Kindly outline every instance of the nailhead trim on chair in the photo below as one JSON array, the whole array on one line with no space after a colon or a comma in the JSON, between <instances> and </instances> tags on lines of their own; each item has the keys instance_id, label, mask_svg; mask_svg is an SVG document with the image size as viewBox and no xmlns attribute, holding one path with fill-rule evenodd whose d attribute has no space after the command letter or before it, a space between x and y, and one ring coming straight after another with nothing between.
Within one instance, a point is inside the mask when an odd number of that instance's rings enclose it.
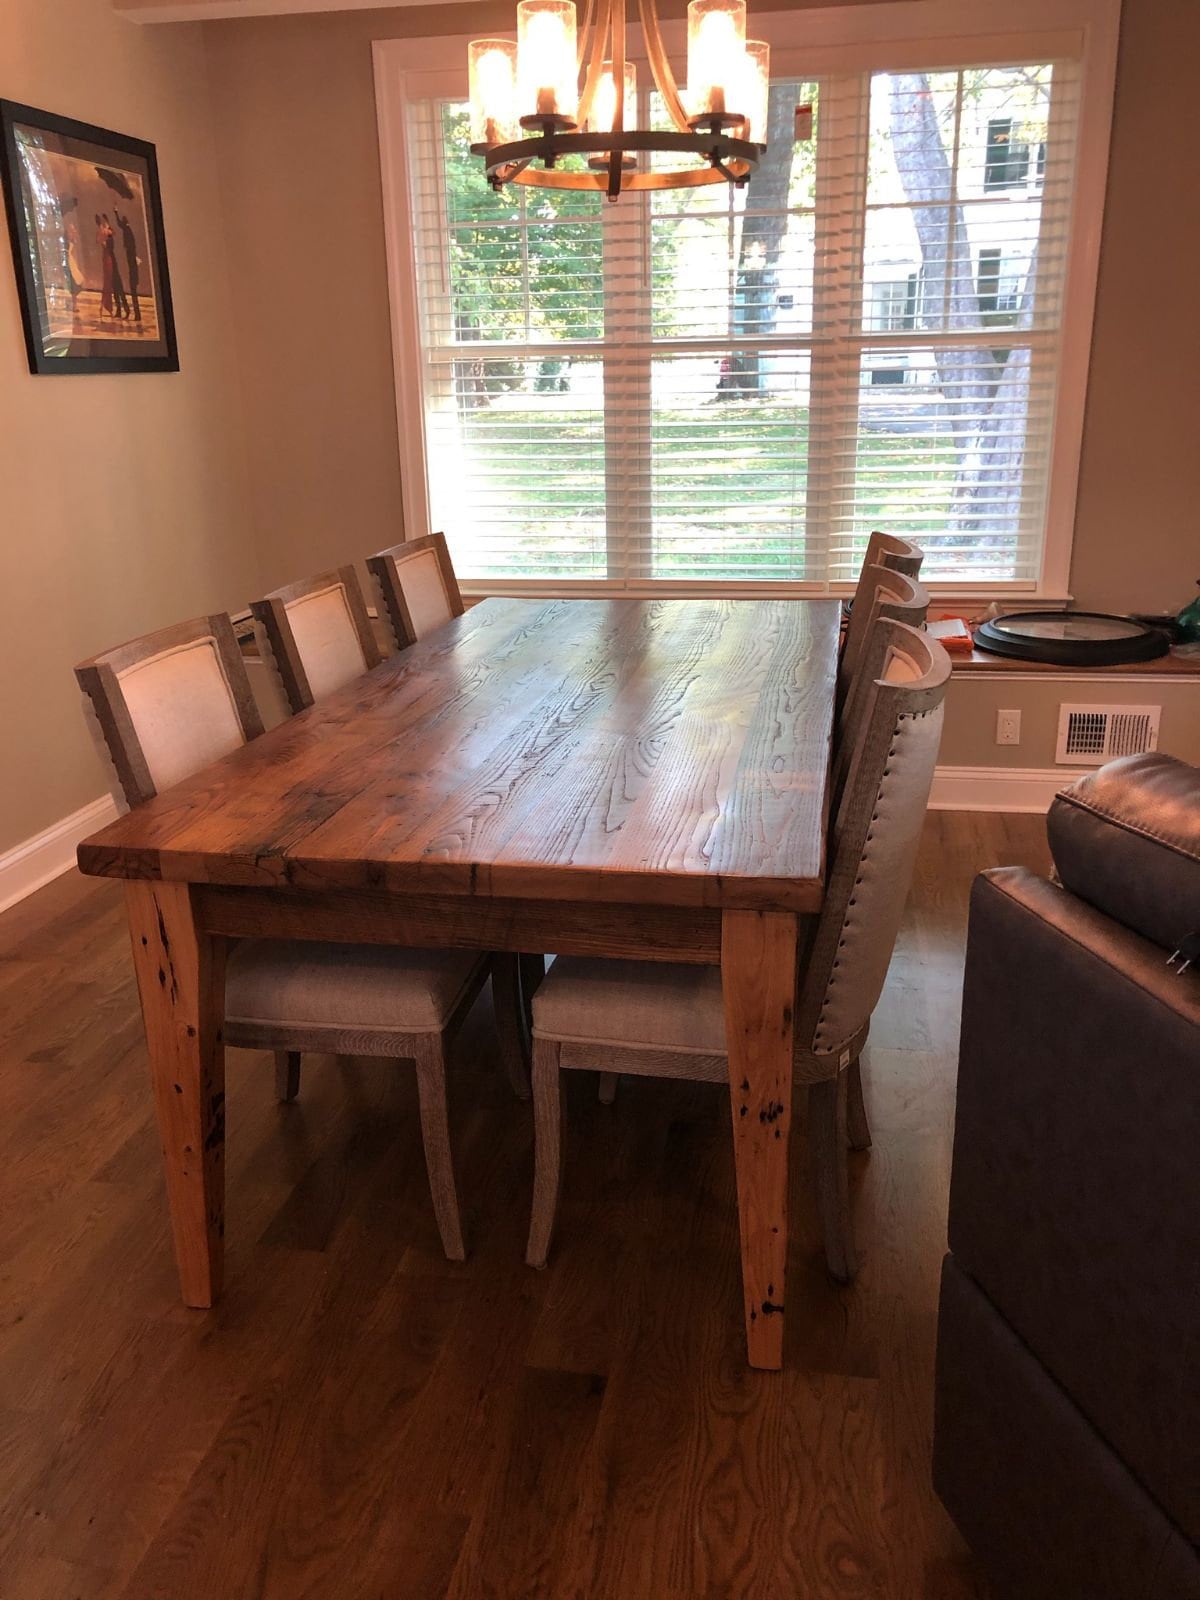
<instances>
[{"instance_id":1,"label":"nailhead trim on chair","mask_svg":"<svg viewBox=\"0 0 1200 1600\"><path fill-rule=\"evenodd\" d=\"M836 982L833 975L842 964L836 956L831 965L831 975L822 1001L813 1035L813 1054L833 1054L846 1041L840 1040L831 1045L822 1039L823 1020L831 1005ZM900 713L890 749L883 770L872 816L872 824L878 822L880 814L879 808L884 796L885 783L891 772L891 763L897 752L898 744L899 724L907 720L917 721L929 715L928 711ZM839 951L845 946L850 932L850 909L855 905L857 897L852 894L848 900L842 934L838 942ZM873 827L868 829L863 847L862 864L865 868L874 831ZM855 881L855 889L862 883L866 873L860 872Z\"/></svg>"}]
</instances>

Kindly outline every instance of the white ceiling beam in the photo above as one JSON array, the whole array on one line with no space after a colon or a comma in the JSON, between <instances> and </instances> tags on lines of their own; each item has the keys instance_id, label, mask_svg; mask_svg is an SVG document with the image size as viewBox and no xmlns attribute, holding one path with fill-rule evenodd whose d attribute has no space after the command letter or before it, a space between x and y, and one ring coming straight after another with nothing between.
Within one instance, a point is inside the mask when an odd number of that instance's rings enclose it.
<instances>
[{"instance_id":1,"label":"white ceiling beam","mask_svg":"<svg viewBox=\"0 0 1200 1600\"><path fill-rule=\"evenodd\" d=\"M378 9L429 4L431 0L114 0L113 11L126 19L140 23L180 22L310 13ZM467 3L467 0L436 0L439 5Z\"/></svg>"}]
</instances>

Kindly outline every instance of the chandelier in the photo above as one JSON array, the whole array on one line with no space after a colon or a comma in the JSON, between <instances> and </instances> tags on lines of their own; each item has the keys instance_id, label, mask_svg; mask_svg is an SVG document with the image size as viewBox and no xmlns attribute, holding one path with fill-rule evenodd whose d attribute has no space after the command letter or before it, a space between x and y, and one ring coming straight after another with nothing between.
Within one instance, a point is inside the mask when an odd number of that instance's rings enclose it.
<instances>
[{"instance_id":1,"label":"chandelier","mask_svg":"<svg viewBox=\"0 0 1200 1600\"><path fill-rule=\"evenodd\" d=\"M508 182L554 189L604 190L612 202L625 190L666 189L725 182L744 186L766 147L770 46L746 39L746 0L691 0L688 9L687 90L681 95L666 52L654 0L638 0L639 16L652 77L675 131L657 131L633 127L637 90L636 69L626 56L626 0L586 0L582 26L577 28L575 0L518 0L516 41L486 38L469 44L471 151L484 159L488 180L497 192ZM639 164L639 157L654 152L675 158L693 156L695 164L654 171ZM586 170L563 169L560 160L575 154L586 158Z\"/></svg>"}]
</instances>

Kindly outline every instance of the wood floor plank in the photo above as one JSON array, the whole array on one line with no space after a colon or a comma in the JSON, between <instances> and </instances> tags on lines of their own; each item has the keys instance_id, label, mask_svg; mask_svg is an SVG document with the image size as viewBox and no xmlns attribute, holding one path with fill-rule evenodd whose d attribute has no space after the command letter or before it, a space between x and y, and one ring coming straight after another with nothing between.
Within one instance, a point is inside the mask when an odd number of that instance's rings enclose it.
<instances>
[{"instance_id":1,"label":"wood floor plank","mask_svg":"<svg viewBox=\"0 0 1200 1600\"><path fill-rule=\"evenodd\" d=\"M451 1066L451 1114L470 1255L460 1266L442 1258L427 1192L411 1068L311 1057L295 1104L275 1104L270 1056L229 1051L227 1292L216 1311L188 1312L178 1303L154 1125L118 887L68 875L0 918L0 1204L0 1596L8 1600L425 1600L487 1596L502 1600L765 1600L777 1597L984 1600L985 1586L928 1484L937 1274L944 1246L965 909L972 874L1001 860L1046 865L1042 819L934 813L927 822L911 899L863 1071L874 1148L852 1158L853 1211L864 1266L851 1289L827 1279L811 1200L803 1104L796 1104L790 1195L789 1321L782 1374L750 1374L743 1357L728 1096L716 1085L623 1080L613 1106L600 1106L593 1075L567 1074L568 1150L556 1247L545 1273L523 1266L532 1165L528 1108L513 1099L494 1054L486 995L462 1032Z\"/></svg>"}]
</instances>

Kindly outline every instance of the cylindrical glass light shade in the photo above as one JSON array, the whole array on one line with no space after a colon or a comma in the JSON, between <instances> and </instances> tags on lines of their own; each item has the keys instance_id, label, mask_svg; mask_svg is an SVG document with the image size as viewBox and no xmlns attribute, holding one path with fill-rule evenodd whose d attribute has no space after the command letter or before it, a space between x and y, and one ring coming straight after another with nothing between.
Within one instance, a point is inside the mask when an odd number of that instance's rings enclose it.
<instances>
[{"instance_id":1,"label":"cylindrical glass light shade","mask_svg":"<svg viewBox=\"0 0 1200 1600\"><path fill-rule=\"evenodd\" d=\"M589 130L595 132L607 132L614 131L616 113L616 85L612 61L606 61L603 65L601 74L587 120ZM624 101L622 109L622 128L628 129L636 125L636 68L632 62L626 62L624 70Z\"/></svg>"},{"instance_id":2,"label":"cylindrical glass light shade","mask_svg":"<svg viewBox=\"0 0 1200 1600\"><path fill-rule=\"evenodd\" d=\"M747 41L745 65L742 80L744 87L739 86L737 93L738 103L731 108L747 117L746 137L752 142L762 145L766 145L768 122L770 45L761 41Z\"/></svg>"},{"instance_id":3,"label":"cylindrical glass light shade","mask_svg":"<svg viewBox=\"0 0 1200 1600\"><path fill-rule=\"evenodd\" d=\"M518 24L518 113L519 117L556 116L575 119L578 103L578 68L576 50L576 7L572 0L520 0L517 10Z\"/></svg>"},{"instance_id":4,"label":"cylindrical glass light shade","mask_svg":"<svg viewBox=\"0 0 1200 1600\"><path fill-rule=\"evenodd\" d=\"M513 41L498 39L474 40L469 47L470 133L472 143L493 145L508 142L520 137L516 97L517 46Z\"/></svg>"},{"instance_id":5,"label":"cylindrical glass light shade","mask_svg":"<svg viewBox=\"0 0 1200 1600\"><path fill-rule=\"evenodd\" d=\"M744 56L746 21L745 0L691 0L688 9L688 102L691 116L695 118L741 112L743 108L732 104L731 88L736 84Z\"/></svg>"}]
</instances>

